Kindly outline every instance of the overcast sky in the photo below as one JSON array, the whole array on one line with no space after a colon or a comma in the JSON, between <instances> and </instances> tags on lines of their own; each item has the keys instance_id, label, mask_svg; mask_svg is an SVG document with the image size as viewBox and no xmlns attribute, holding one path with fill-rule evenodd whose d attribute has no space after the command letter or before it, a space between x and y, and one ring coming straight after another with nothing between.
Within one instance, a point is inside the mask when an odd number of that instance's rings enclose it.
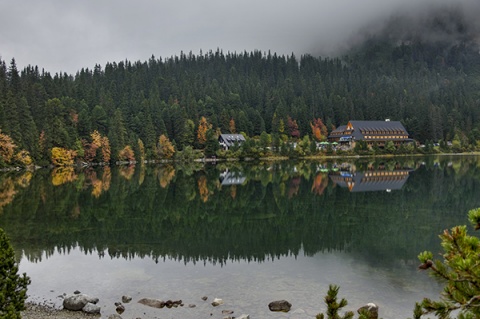
<instances>
[{"instance_id":1,"label":"overcast sky","mask_svg":"<svg viewBox=\"0 0 480 319\"><path fill-rule=\"evenodd\" d=\"M457 3L478 9L479 0L259 0L81 0L0 0L0 57L8 63L15 57L19 69L28 64L37 66L53 73L61 71L73 74L83 67L93 68L96 63L104 66L106 62L120 61L126 59L133 61L145 61L153 55L158 58L192 52L196 54L219 48L226 52L239 52L257 50L300 55L306 53L330 55L342 48L347 47L358 30L379 21L384 21L397 12L407 12L411 14L429 7L434 3Z\"/></svg>"}]
</instances>

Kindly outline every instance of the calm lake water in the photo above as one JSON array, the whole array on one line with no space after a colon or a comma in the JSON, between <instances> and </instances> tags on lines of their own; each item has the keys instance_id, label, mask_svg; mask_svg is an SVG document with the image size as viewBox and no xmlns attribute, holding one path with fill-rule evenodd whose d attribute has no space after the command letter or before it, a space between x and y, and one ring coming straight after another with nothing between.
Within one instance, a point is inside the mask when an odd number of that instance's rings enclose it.
<instances>
[{"instance_id":1,"label":"calm lake water","mask_svg":"<svg viewBox=\"0 0 480 319\"><path fill-rule=\"evenodd\" d=\"M68 169L49 171L1 173L0 178L0 225L9 235L20 263L20 271L28 274L32 280L29 290L30 300L61 306L59 295L77 290L100 298L103 318L115 313L115 304L124 294L134 298L127 306L123 318L223 318L222 310L234 310L234 317L246 312L253 318L312 318L326 309L323 300L330 284L340 285L340 296L349 300L348 310L355 310L369 302L378 303L382 318L411 318L414 303L425 297L437 299L442 287L425 272L419 272L417 256L423 250L441 253L438 236L444 229L467 222L466 213L473 208L480 207L480 158L471 156L449 157L439 157L317 162L285 162L243 165L239 163L190 166L151 165L142 167L102 168L79 171ZM182 299L186 306L174 309L151 309L136 302L143 297L175 300ZM268 302L284 298L292 303L292 310L285 315L268 311ZM216 296L226 303L216 309L209 304ZM205 303L201 296L210 297Z\"/></svg>"}]
</instances>

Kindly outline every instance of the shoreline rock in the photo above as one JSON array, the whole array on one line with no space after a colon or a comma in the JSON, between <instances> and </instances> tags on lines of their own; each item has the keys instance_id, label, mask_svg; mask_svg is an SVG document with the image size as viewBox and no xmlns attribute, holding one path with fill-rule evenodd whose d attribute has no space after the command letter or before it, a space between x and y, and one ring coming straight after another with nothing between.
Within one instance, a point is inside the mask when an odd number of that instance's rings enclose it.
<instances>
[{"instance_id":1,"label":"shoreline rock","mask_svg":"<svg viewBox=\"0 0 480 319\"><path fill-rule=\"evenodd\" d=\"M269 302L268 308L269 306L270 311L275 312L289 312L291 308L292 304L289 302L285 300L277 300L279 301L274 301L270 303Z\"/></svg>"},{"instance_id":2,"label":"shoreline rock","mask_svg":"<svg viewBox=\"0 0 480 319\"><path fill-rule=\"evenodd\" d=\"M82 310L87 304L97 305L95 304L98 303L99 299L97 298L91 297L85 294L75 294L71 295L66 295L63 301L63 307L67 310L78 311ZM87 309L91 311L92 307L90 305Z\"/></svg>"}]
</instances>

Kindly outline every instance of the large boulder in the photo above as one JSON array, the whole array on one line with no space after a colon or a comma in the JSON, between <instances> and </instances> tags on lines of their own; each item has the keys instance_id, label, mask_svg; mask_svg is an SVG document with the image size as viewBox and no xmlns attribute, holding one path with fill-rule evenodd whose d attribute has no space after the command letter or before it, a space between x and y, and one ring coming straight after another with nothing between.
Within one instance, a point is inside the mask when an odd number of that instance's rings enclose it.
<instances>
[{"instance_id":1,"label":"large boulder","mask_svg":"<svg viewBox=\"0 0 480 319\"><path fill-rule=\"evenodd\" d=\"M372 303L368 303L368 304L358 309L357 311L360 315L361 312L366 312L367 315L369 319L378 319L378 311L379 307L376 304Z\"/></svg>"},{"instance_id":2,"label":"large boulder","mask_svg":"<svg viewBox=\"0 0 480 319\"><path fill-rule=\"evenodd\" d=\"M292 304L285 300L280 300L278 301L274 301L270 303L269 302L268 308L269 306L270 311L277 312L289 312L291 308Z\"/></svg>"},{"instance_id":3,"label":"large boulder","mask_svg":"<svg viewBox=\"0 0 480 319\"><path fill-rule=\"evenodd\" d=\"M74 295L66 295L63 301L63 305L64 309L75 311L79 311L83 309L87 303L89 303L96 304L99 300L98 298L94 298L89 296L85 294L78 294Z\"/></svg>"}]
</instances>

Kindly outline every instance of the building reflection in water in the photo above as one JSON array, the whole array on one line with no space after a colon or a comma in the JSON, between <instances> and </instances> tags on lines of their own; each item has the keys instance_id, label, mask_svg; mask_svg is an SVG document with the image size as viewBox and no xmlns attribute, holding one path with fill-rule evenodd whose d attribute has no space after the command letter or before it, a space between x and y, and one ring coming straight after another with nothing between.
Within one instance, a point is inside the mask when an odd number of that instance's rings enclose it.
<instances>
[{"instance_id":1,"label":"building reflection in water","mask_svg":"<svg viewBox=\"0 0 480 319\"><path fill-rule=\"evenodd\" d=\"M351 192L385 191L390 192L394 190L400 190L406 182L413 169L407 168L396 167L392 170L388 170L380 168L364 171L355 171L355 169L343 169L329 174L330 179L336 184L342 187L349 188L347 189Z\"/></svg>"},{"instance_id":2,"label":"building reflection in water","mask_svg":"<svg viewBox=\"0 0 480 319\"><path fill-rule=\"evenodd\" d=\"M243 184L246 180L246 176L240 171L236 171L234 172L227 169L221 173L219 177L220 182L222 186L239 185Z\"/></svg>"}]
</instances>

